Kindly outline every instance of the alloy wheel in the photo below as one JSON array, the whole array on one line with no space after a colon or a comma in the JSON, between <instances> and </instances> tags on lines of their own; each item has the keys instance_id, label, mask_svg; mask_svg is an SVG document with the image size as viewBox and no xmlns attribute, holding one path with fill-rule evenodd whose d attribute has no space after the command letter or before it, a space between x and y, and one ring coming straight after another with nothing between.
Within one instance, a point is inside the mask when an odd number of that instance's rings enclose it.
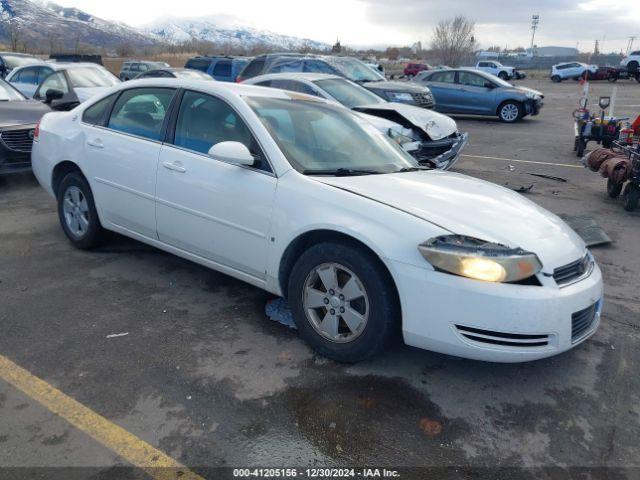
<instances>
[{"instance_id":1,"label":"alloy wheel","mask_svg":"<svg viewBox=\"0 0 640 480\"><path fill-rule=\"evenodd\" d=\"M68 229L76 238L81 238L86 234L89 228L89 208L86 197L80 188L76 186L70 186L65 192L63 198L63 210L65 222Z\"/></svg>"},{"instance_id":2,"label":"alloy wheel","mask_svg":"<svg viewBox=\"0 0 640 480\"><path fill-rule=\"evenodd\" d=\"M519 110L518 106L512 103L508 103L502 107L501 112L501 117L504 121L509 122L513 122L518 118L519 114Z\"/></svg>"},{"instance_id":3,"label":"alloy wheel","mask_svg":"<svg viewBox=\"0 0 640 480\"><path fill-rule=\"evenodd\" d=\"M339 263L332 262L319 265L310 271L304 283L303 296L303 306L307 319L316 332L325 339L338 343L345 343L352 342L363 333L369 317L369 299L363 284L356 274Z\"/></svg>"}]
</instances>

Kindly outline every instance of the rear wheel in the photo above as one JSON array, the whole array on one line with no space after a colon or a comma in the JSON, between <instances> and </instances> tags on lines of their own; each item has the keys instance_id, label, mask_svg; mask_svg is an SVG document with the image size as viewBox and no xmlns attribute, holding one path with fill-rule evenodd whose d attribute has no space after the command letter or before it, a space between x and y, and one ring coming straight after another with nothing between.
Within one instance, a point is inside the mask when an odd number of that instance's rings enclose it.
<instances>
[{"instance_id":1,"label":"rear wheel","mask_svg":"<svg viewBox=\"0 0 640 480\"><path fill-rule=\"evenodd\" d=\"M614 83L618 80L618 76L614 74L609 74L607 78L608 82L613 83Z\"/></svg>"},{"instance_id":2,"label":"rear wheel","mask_svg":"<svg viewBox=\"0 0 640 480\"><path fill-rule=\"evenodd\" d=\"M348 244L329 242L315 245L302 254L294 266L289 280L288 299L300 334L317 352L336 361L349 363L363 360L381 352L390 342L400 317L396 292L389 275L376 257L360 248Z\"/></svg>"},{"instance_id":3,"label":"rear wheel","mask_svg":"<svg viewBox=\"0 0 640 480\"><path fill-rule=\"evenodd\" d=\"M623 183L617 183L612 180L613 179L608 179L607 184L607 192L609 196L610 197L615 199L619 196L621 192L623 187Z\"/></svg>"},{"instance_id":4,"label":"rear wheel","mask_svg":"<svg viewBox=\"0 0 640 480\"><path fill-rule=\"evenodd\" d=\"M551 78L551 80L555 83L559 83L563 80L562 79L559 75L553 75Z\"/></svg>"},{"instance_id":5,"label":"rear wheel","mask_svg":"<svg viewBox=\"0 0 640 480\"><path fill-rule=\"evenodd\" d=\"M524 111L522 106L519 102L513 101L507 101L500 105L498 112L498 116L501 121L505 123L514 123L520 120L524 115Z\"/></svg>"},{"instance_id":6,"label":"rear wheel","mask_svg":"<svg viewBox=\"0 0 640 480\"><path fill-rule=\"evenodd\" d=\"M498 77L503 80L506 81L509 77L507 73L503 71L501 71L500 73L499 71Z\"/></svg>"},{"instance_id":7,"label":"rear wheel","mask_svg":"<svg viewBox=\"0 0 640 480\"><path fill-rule=\"evenodd\" d=\"M636 61L631 61L633 62L629 62L627 66L629 72L631 73L635 73L638 71L639 63Z\"/></svg>"},{"instance_id":8,"label":"rear wheel","mask_svg":"<svg viewBox=\"0 0 640 480\"><path fill-rule=\"evenodd\" d=\"M625 185L623 195L623 205L625 210L632 212L637 208L640 201L640 187L630 182Z\"/></svg>"},{"instance_id":9,"label":"rear wheel","mask_svg":"<svg viewBox=\"0 0 640 480\"><path fill-rule=\"evenodd\" d=\"M58 189L58 213L60 222L64 232L73 245L81 249L88 249L98 245L104 236L104 231L99 220L90 186L82 174L78 172L72 172L65 176Z\"/></svg>"}]
</instances>

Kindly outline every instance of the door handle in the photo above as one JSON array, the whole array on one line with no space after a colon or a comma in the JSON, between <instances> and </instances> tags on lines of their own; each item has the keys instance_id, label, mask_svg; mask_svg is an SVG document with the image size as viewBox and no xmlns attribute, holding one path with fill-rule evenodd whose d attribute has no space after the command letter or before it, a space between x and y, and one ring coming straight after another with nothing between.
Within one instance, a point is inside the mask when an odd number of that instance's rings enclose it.
<instances>
[{"instance_id":1,"label":"door handle","mask_svg":"<svg viewBox=\"0 0 640 480\"><path fill-rule=\"evenodd\" d=\"M168 169L179 173L185 173L187 170L178 163L174 163L167 161L163 161L163 166Z\"/></svg>"},{"instance_id":2,"label":"door handle","mask_svg":"<svg viewBox=\"0 0 640 480\"><path fill-rule=\"evenodd\" d=\"M99 139L93 139L95 140L91 140L87 141L87 144L92 147L101 149L105 147L104 146L103 142Z\"/></svg>"}]
</instances>

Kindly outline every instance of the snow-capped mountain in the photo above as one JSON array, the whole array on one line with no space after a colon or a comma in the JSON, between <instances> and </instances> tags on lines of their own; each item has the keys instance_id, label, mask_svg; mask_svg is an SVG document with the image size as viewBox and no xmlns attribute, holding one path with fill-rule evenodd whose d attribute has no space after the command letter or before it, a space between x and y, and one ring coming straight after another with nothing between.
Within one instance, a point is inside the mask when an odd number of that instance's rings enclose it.
<instances>
[{"instance_id":1,"label":"snow-capped mountain","mask_svg":"<svg viewBox=\"0 0 640 480\"><path fill-rule=\"evenodd\" d=\"M124 24L105 20L94 16L75 8L66 8L52 2L29 0L0 0L0 40L9 45L12 35L19 45L25 44L31 48L39 47L43 50L54 45L58 48L63 49L72 47L79 43L92 46L97 50L104 48L110 49L126 43L133 46L149 45L156 43L156 39L146 34Z\"/></svg>"},{"instance_id":2,"label":"snow-capped mountain","mask_svg":"<svg viewBox=\"0 0 640 480\"><path fill-rule=\"evenodd\" d=\"M328 45L316 41L294 37L222 21L217 21L214 17L200 20L178 19L161 21L143 29L137 29L124 24L99 18L76 8L65 7L48 0L0 0L0 41L10 46L15 42L20 49L24 44L31 50L67 50L74 49L80 44L98 52L102 50L113 50L122 45L127 45L134 48L161 43L181 43L191 40L202 40L211 42L223 48L229 46L244 48L248 50L258 46L276 49L327 49Z\"/></svg>"},{"instance_id":3,"label":"snow-capped mountain","mask_svg":"<svg viewBox=\"0 0 640 480\"><path fill-rule=\"evenodd\" d=\"M223 46L227 45L249 49L258 46L264 46L277 49L294 50L306 48L323 50L329 48L327 44L313 40L284 35L239 24L224 24L229 23L213 17L201 19L169 19L159 21L147 27L145 32L154 36L160 40L169 43L181 43L192 40L206 41Z\"/></svg>"}]
</instances>

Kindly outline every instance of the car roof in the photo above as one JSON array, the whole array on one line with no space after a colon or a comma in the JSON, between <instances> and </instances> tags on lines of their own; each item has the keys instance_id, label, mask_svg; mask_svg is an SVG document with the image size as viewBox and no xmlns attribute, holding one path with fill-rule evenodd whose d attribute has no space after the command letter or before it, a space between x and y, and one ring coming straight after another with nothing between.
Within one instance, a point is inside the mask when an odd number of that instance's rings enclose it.
<instances>
[{"instance_id":1,"label":"car roof","mask_svg":"<svg viewBox=\"0 0 640 480\"><path fill-rule=\"evenodd\" d=\"M85 67L105 69L105 67L101 65L95 63L87 62L43 62L52 68L57 71L61 70L77 68L87 68Z\"/></svg>"},{"instance_id":2,"label":"car roof","mask_svg":"<svg viewBox=\"0 0 640 480\"><path fill-rule=\"evenodd\" d=\"M247 80L248 81L264 80L283 79L289 79L313 82L326 79L336 79L347 80L342 77L336 75L310 72L283 72L281 73L271 73L257 76Z\"/></svg>"},{"instance_id":3,"label":"car roof","mask_svg":"<svg viewBox=\"0 0 640 480\"><path fill-rule=\"evenodd\" d=\"M34 55L22 53L7 51L0 51L0 55L9 55L25 57L28 57L39 58L35 56Z\"/></svg>"},{"instance_id":4,"label":"car roof","mask_svg":"<svg viewBox=\"0 0 640 480\"><path fill-rule=\"evenodd\" d=\"M302 97L306 97L310 100L329 103L318 97L303 94L295 92L289 92L274 88L267 88L253 85L223 82L215 82L207 80L175 79L153 78L146 78L132 80L121 84L117 86L116 90L122 90L130 88L143 86L148 87L176 87L188 89L193 89L207 93L217 94L229 94L233 96L240 97L248 96L287 99Z\"/></svg>"}]
</instances>

